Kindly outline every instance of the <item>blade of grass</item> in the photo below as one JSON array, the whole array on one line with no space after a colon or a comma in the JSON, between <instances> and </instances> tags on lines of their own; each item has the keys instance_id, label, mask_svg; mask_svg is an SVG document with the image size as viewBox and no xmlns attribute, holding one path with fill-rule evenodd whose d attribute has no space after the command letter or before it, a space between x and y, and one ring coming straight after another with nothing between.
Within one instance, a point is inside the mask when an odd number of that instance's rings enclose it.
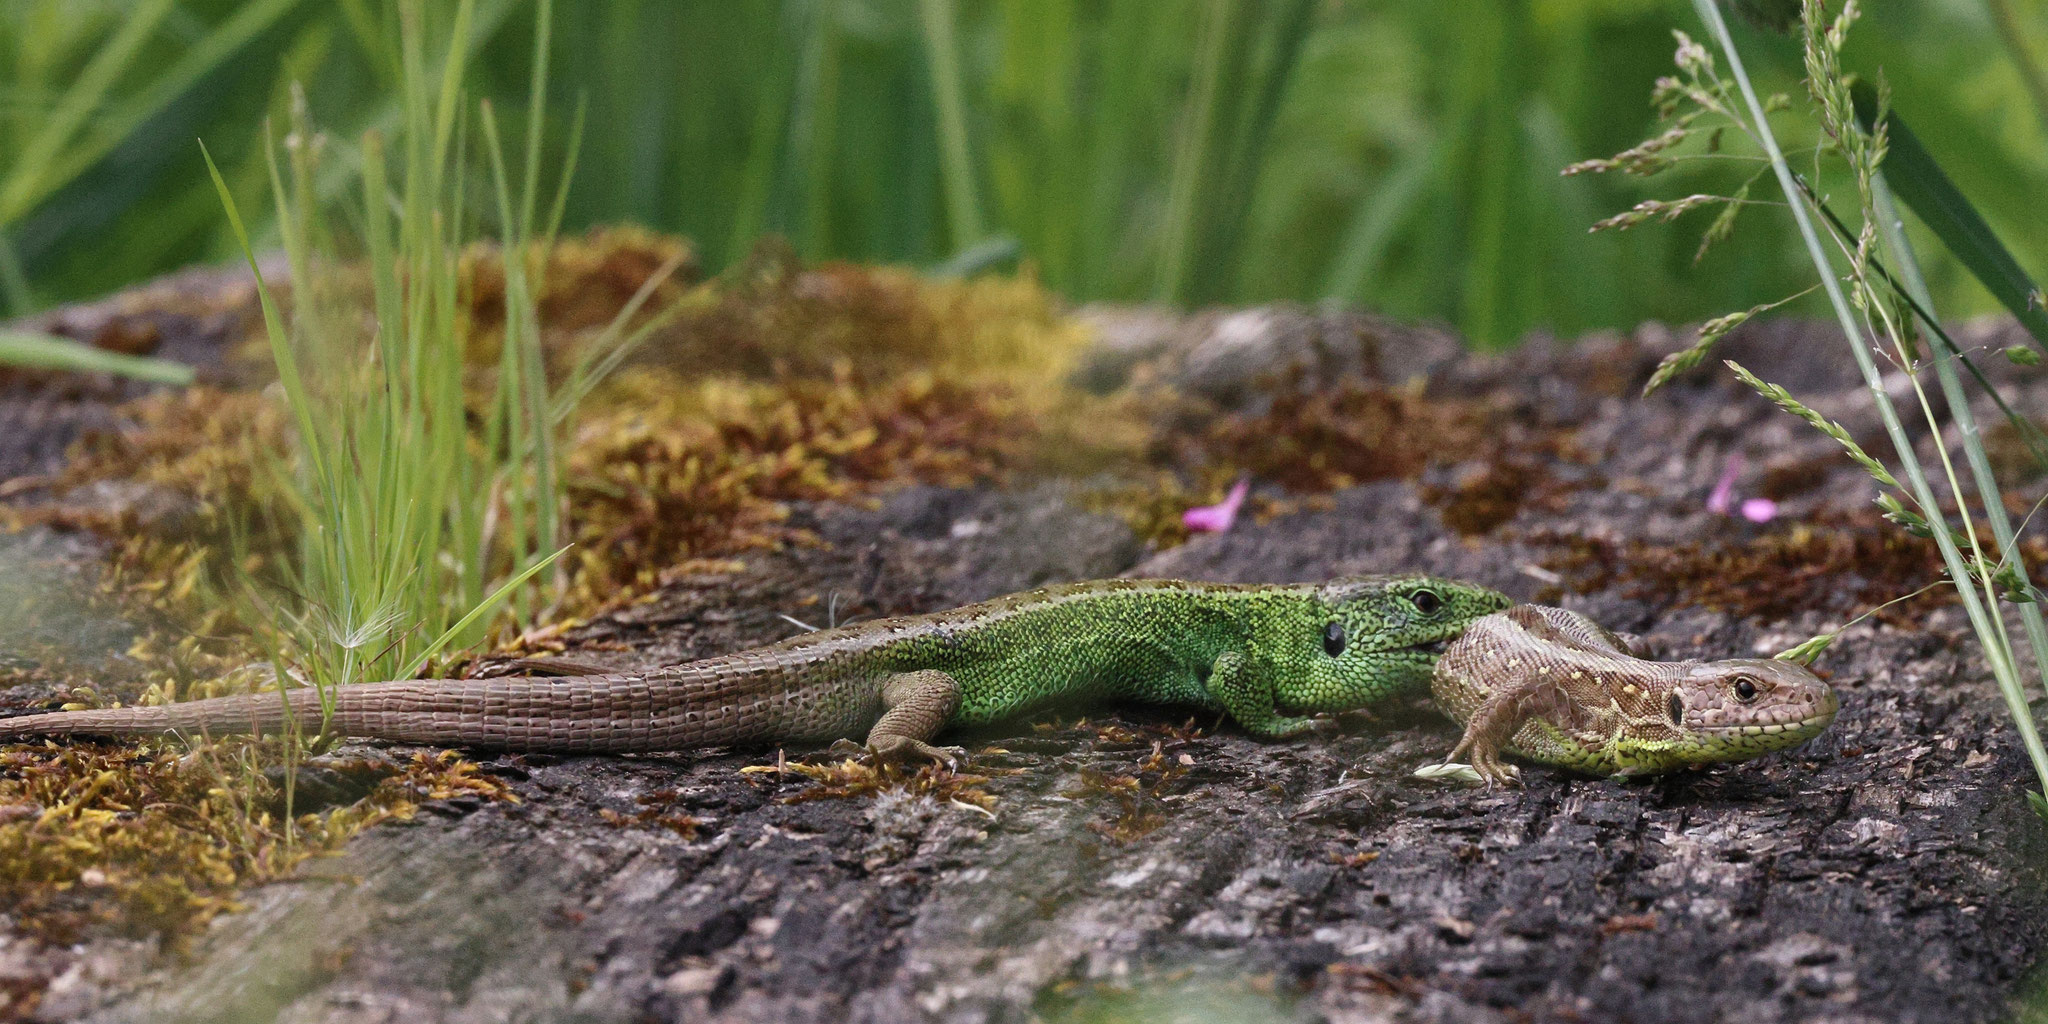
<instances>
[{"instance_id":1,"label":"blade of grass","mask_svg":"<svg viewBox=\"0 0 2048 1024\"><path fill-rule=\"evenodd\" d=\"M185 48L175 63L155 76L143 91L90 117L90 133L61 145L61 155L40 171L36 185L21 194L24 211L91 168L164 108L295 8L299 0L256 0L245 5L198 40ZM0 224L12 219L5 209L0 209Z\"/></svg>"},{"instance_id":2,"label":"blade of grass","mask_svg":"<svg viewBox=\"0 0 2048 1024\"><path fill-rule=\"evenodd\" d=\"M1763 104L1756 93L1714 0L1694 0L1695 8L1726 60L1750 115L1757 139L1766 152L1804 243L1898 457L1913 497L1931 521L1941 513L1911 442L1886 391L1882 379L1808 212L1798 185L1771 128ZM1986 609L1975 588L1964 582L1975 578L1946 526L1931 532L1993 673L2044 792L2048 792L2048 757L2014 666L1998 641L2003 630L1990 619L1996 608Z\"/></svg>"},{"instance_id":3,"label":"blade of grass","mask_svg":"<svg viewBox=\"0 0 2048 1024\"><path fill-rule=\"evenodd\" d=\"M1920 297L1927 294L1923 281L1917 293L1891 273L1884 261L1872 256L1870 265L1912 312L1923 328L1937 338L1944 353L1962 363L1977 383L2007 419L2038 464L2048 468L2048 435L2039 424L2019 413L1991 383L1975 362L1954 340ZM1843 245L1853 245L1855 235L1802 177L1800 185L1810 203L1823 217ZM1883 193L1885 206L1894 210L1889 217L1897 219L1888 184Z\"/></svg>"},{"instance_id":4,"label":"blade of grass","mask_svg":"<svg viewBox=\"0 0 2048 1024\"><path fill-rule=\"evenodd\" d=\"M2022 580L2031 580L2004 499L1990 464L1971 405L1953 365L1961 356L1950 347L1936 347L1933 360L1939 384L1960 438L1974 485L2004 562L2012 566ZM1907 294L1930 322L1934 320L1934 304L1895 205L1885 174L1881 171L1872 177L1880 240L1896 262ZM2033 652L2048 652L2048 625L2039 602L2021 602L2016 609ZM2037 659L2036 670L2041 674L2044 690L2048 690L2048 666Z\"/></svg>"},{"instance_id":5,"label":"blade of grass","mask_svg":"<svg viewBox=\"0 0 2048 1024\"><path fill-rule=\"evenodd\" d=\"M201 141L202 154L232 230L255 280L261 311L282 387L293 410L303 436L302 443L315 451L313 462L324 465L325 461L318 453L322 443L310 415L311 406L283 318L264 279L239 210L210 153Z\"/></svg>"},{"instance_id":6,"label":"blade of grass","mask_svg":"<svg viewBox=\"0 0 2048 1024\"><path fill-rule=\"evenodd\" d=\"M1232 21L1231 0L1210 0L1203 8L1188 100L1182 107L1169 184L1153 291L1154 301L1179 302L1187 296L1188 275L1198 231L1196 220L1204 214L1198 203L1205 165L1209 159L1217 126L1215 113Z\"/></svg>"},{"instance_id":7,"label":"blade of grass","mask_svg":"<svg viewBox=\"0 0 2048 1024\"><path fill-rule=\"evenodd\" d=\"M804 48L799 13L820 17L815 4L800 0L782 0L776 45L767 57L760 79L768 84L759 89L733 203L734 214L724 252L712 255L735 262L746 254L769 222L779 157L783 149L798 78L798 59Z\"/></svg>"},{"instance_id":8,"label":"blade of grass","mask_svg":"<svg viewBox=\"0 0 2048 1024\"><path fill-rule=\"evenodd\" d=\"M1967 198L1961 193L1895 110L1887 114L1886 127L1890 144L1885 172L1893 191L2021 324L2043 350L2048 352L2048 314L2030 300L2037 287ZM1868 131L1877 106L1875 91L1863 82L1853 87L1857 118Z\"/></svg>"},{"instance_id":9,"label":"blade of grass","mask_svg":"<svg viewBox=\"0 0 2048 1024\"><path fill-rule=\"evenodd\" d=\"M0 316L9 316L22 314L33 308L35 301L34 293L28 281L15 245L5 229L0 229Z\"/></svg>"},{"instance_id":10,"label":"blade of grass","mask_svg":"<svg viewBox=\"0 0 2048 1024\"><path fill-rule=\"evenodd\" d=\"M1243 240L1258 193L1258 184L1271 150L1271 135L1319 5L1313 0L1286 0L1274 15L1265 4L1252 9L1260 14L1271 14L1271 26L1265 33L1264 57L1259 63L1254 86L1246 91L1251 97L1235 120L1228 150L1202 204L1206 214L1202 227L1203 240L1195 256L1190 296L1196 302L1223 302L1235 293L1242 254ZM1256 34L1242 27L1238 34L1247 50ZM1249 54L1234 63L1250 63Z\"/></svg>"},{"instance_id":11,"label":"blade of grass","mask_svg":"<svg viewBox=\"0 0 2048 1024\"><path fill-rule=\"evenodd\" d=\"M920 0L919 11L931 68L931 77L938 114L941 166L953 249L962 250L981 240L985 234L968 131L954 5L954 0Z\"/></svg>"},{"instance_id":12,"label":"blade of grass","mask_svg":"<svg viewBox=\"0 0 2048 1024\"><path fill-rule=\"evenodd\" d=\"M408 678L416 676L431 658L472 627L485 615L540 572L554 563L571 545L564 545L505 581L429 643L406 667L399 677Z\"/></svg>"},{"instance_id":13,"label":"blade of grass","mask_svg":"<svg viewBox=\"0 0 2048 1024\"><path fill-rule=\"evenodd\" d=\"M547 88L552 25L552 0L539 0L535 13L536 29L531 61L523 184L523 198L518 229L523 236L535 237L534 220L540 170L541 145L547 105Z\"/></svg>"},{"instance_id":14,"label":"blade of grass","mask_svg":"<svg viewBox=\"0 0 2048 1024\"><path fill-rule=\"evenodd\" d=\"M1366 290L1401 224L1417 210L1429 184L1438 178L1446 156L1445 147L1440 140L1412 151L1390 169L1384 179L1367 189L1344 234L1321 293L1326 300L1371 303L1373 299Z\"/></svg>"},{"instance_id":15,"label":"blade of grass","mask_svg":"<svg viewBox=\"0 0 2048 1024\"><path fill-rule=\"evenodd\" d=\"M0 330L0 365L86 372L105 372L148 382L184 386L194 381L194 371L190 366L170 360L113 352L71 339L24 331Z\"/></svg>"},{"instance_id":16,"label":"blade of grass","mask_svg":"<svg viewBox=\"0 0 2048 1024\"><path fill-rule=\"evenodd\" d=\"M558 234L567 205L571 182L575 176L587 119L588 106L587 97L580 97L572 121L566 144L564 164L557 182L557 189L541 233L545 237L553 238Z\"/></svg>"},{"instance_id":17,"label":"blade of grass","mask_svg":"<svg viewBox=\"0 0 2048 1024\"><path fill-rule=\"evenodd\" d=\"M1002 266L1014 264L1022 254L1022 246L1016 236L1004 233L987 238L953 255L944 261L924 270L926 274L936 277L965 278L986 272Z\"/></svg>"},{"instance_id":18,"label":"blade of grass","mask_svg":"<svg viewBox=\"0 0 2048 1024\"><path fill-rule=\"evenodd\" d=\"M48 192L46 173L120 78L132 66L134 56L174 6L172 0L142 0L127 11L118 26L79 73L36 132L16 154L5 180L0 183L0 227L11 223Z\"/></svg>"},{"instance_id":19,"label":"blade of grass","mask_svg":"<svg viewBox=\"0 0 2048 1024\"><path fill-rule=\"evenodd\" d=\"M688 261L689 253L685 251L674 255L647 278L594 340L584 346L564 385L554 400L549 422L559 427L591 391L617 368L646 337L675 319L687 308L714 300L713 291L701 286L686 293L630 331L627 327L654 293Z\"/></svg>"}]
</instances>

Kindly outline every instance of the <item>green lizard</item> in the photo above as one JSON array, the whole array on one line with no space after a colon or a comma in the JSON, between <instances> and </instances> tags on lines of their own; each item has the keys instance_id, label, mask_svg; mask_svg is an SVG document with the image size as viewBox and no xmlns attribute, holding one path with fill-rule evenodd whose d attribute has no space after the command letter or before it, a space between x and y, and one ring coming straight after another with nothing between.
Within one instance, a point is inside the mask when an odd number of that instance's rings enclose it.
<instances>
[{"instance_id":1,"label":"green lizard","mask_svg":"<svg viewBox=\"0 0 2048 1024\"><path fill-rule=\"evenodd\" d=\"M1744 659L1658 663L1637 658L1620 638L1580 614L1544 606L1522 605L1480 619L1446 650L1433 672L1432 691L1439 708L1467 726L1451 759L1469 755L1473 766L1488 783L1511 781L1514 771L1499 759L1503 751L1590 774L1638 776L1692 765L1745 760L1805 742L1832 723L1840 704L1832 688L1803 666L1782 660Z\"/></svg>"},{"instance_id":2,"label":"green lizard","mask_svg":"<svg viewBox=\"0 0 2048 1024\"><path fill-rule=\"evenodd\" d=\"M1053 704L1105 700L1182 704L1226 713L1255 737L1278 738L1302 733L1316 714L1356 708L1425 685L1439 653L1475 619L1508 606L1506 597L1475 585L1418 575L1392 575L1280 586L1113 580L1057 586L934 614L877 620L803 635L766 647L652 671L542 679L415 680L339 686L327 721L309 691L291 701L276 692L160 706L54 712L0 720L0 739L50 734L123 735L181 732L279 731L292 719L302 728L349 736L530 751L585 752L663 751L724 744L827 741L862 734L877 756L950 759L959 752L928 743L945 728L984 724Z\"/></svg>"}]
</instances>

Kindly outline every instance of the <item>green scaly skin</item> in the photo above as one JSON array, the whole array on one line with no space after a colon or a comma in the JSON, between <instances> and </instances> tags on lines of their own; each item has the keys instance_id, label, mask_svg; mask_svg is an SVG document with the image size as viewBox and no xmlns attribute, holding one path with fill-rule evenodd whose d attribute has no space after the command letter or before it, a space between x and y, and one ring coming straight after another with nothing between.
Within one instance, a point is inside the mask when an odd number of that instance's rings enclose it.
<instances>
[{"instance_id":1,"label":"green scaly skin","mask_svg":"<svg viewBox=\"0 0 2048 1024\"><path fill-rule=\"evenodd\" d=\"M727 744L829 741L863 734L879 756L950 758L955 752L926 742L948 727L985 724L1053 705L1118 701L1184 705L1226 713L1254 736L1280 739L1309 729L1316 714L1353 709L1426 684L1439 653L1473 621L1509 605L1505 596L1473 585L1419 575L1350 577L1316 585L1230 585L1149 580L1111 580L1052 587L934 614L872 621L803 635L768 647L652 671L551 679L415 680L340 687L328 720L307 692L289 703L276 692L154 707L49 713L0 720L0 739L47 734L127 735L172 732L278 731L288 725L350 736L519 750L574 752L658 751Z\"/></svg>"}]
</instances>

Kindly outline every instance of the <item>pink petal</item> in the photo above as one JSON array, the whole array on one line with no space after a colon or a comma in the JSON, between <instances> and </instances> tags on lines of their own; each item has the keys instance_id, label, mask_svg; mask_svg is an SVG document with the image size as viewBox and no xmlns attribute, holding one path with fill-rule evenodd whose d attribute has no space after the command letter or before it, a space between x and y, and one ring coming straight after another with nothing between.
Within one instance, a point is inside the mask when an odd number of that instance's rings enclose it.
<instances>
[{"instance_id":1,"label":"pink petal","mask_svg":"<svg viewBox=\"0 0 2048 1024\"><path fill-rule=\"evenodd\" d=\"M1778 513L1778 504L1769 498L1751 498L1742 502L1740 510L1743 517L1755 523L1764 523L1776 517Z\"/></svg>"},{"instance_id":2,"label":"pink petal","mask_svg":"<svg viewBox=\"0 0 2048 1024\"><path fill-rule=\"evenodd\" d=\"M1707 509L1714 514L1725 515L1730 513L1733 501L1735 483L1743 465L1742 457L1739 453L1729 454L1724 464L1724 468L1707 501Z\"/></svg>"},{"instance_id":3,"label":"pink petal","mask_svg":"<svg viewBox=\"0 0 2048 1024\"><path fill-rule=\"evenodd\" d=\"M1239 478L1223 501L1214 505L1191 508L1183 512L1183 523L1190 530L1196 532L1225 532L1229 530L1248 494L1249 478Z\"/></svg>"}]
</instances>

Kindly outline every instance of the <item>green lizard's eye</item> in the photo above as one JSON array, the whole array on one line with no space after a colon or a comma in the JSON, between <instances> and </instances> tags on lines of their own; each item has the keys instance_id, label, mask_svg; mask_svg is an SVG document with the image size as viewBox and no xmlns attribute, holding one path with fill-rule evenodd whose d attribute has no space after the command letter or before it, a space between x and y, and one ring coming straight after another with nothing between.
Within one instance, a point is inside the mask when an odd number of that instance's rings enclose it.
<instances>
[{"instance_id":1,"label":"green lizard's eye","mask_svg":"<svg viewBox=\"0 0 2048 1024\"><path fill-rule=\"evenodd\" d=\"M1749 703L1754 701L1758 694L1758 686L1748 677L1738 677L1733 685L1733 693L1741 703Z\"/></svg>"},{"instance_id":2,"label":"green lizard's eye","mask_svg":"<svg viewBox=\"0 0 2048 1024\"><path fill-rule=\"evenodd\" d=\"M1323 632L1323 645L1326 652L1330 657L1338 657L1343 652L1345 645L1345 631L1342 623L1338 621L1333 621L1327 624Z\"/></svg>"},{"instance_id":3,"label":"green lizard's eye","mask_svg":"<svg viewBox=\"0 0 2048 1024\"><path fill-rule=\"evenodd\" d=\"M1424 615L1435 614L1442 606L1442 600L1438 594L1433 591L1424 589L1414 592L1409 598L1412 604Z\"/></svg>"}]
</instances>

